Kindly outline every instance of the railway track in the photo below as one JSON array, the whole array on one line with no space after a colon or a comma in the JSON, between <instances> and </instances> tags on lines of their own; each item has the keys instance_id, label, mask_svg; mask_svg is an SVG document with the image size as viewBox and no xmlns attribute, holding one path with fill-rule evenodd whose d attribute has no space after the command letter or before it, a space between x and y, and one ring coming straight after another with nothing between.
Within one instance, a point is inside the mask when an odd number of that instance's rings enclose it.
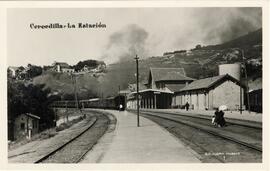
<instances>
[{"instance_id":1,"label":"railway track","mask_svg":"<svg viewBox=\"0 0 270 171\"><path fill-rule=\"evenodd\" d=\"M232 125L238 125L250 128L252 128L260 130L262 129L262 123L254 121L244 120L233 118L226 118L226 116L225 115L226 122ZM177 113L161 111L153 111L156 113L164 114L168 114L178 116L185 116L194 118L198 118L206 120L212 120L212 116L200 114L194 115L192 115L188 113ZM148 111L146 110L140 110L146 112Z\"/></svg>"},{"instance_id":2,"label":"railway track","mask_svg":"<svg viewBox=\"0 0 270 171\"><path fill-rule=\"evenodd\" d=\"M253 127L245 126L245 124L229 123L227 127L221 128L217 128L212 125L209 118L191 117L184 115L173 114L167 113L157 112L141 111L141 115L150 119L157 123L165 128L194 149L201 154L203 162L237 162L235 161L246 162L248 161L253 162L261 162L262 154L262 134L261 129L257 127ZM229 161L219 156L212 155L217 153L226 154L229 152L237 152L241 152L236 159ZM206 152L212 154L211 159L205 156ZM243 135L244 132L247 135Z\"/></svg>"},{"instance_id":3,"label":"railway track","mask_svg":"<svg viewBox=\"0 0 270 171\"><path fill-rule=\"evenodd\" d=\"M261 130L262 128L262 124L257 122L244 120L236 119L227 118L225 117L227 123L234 125L238 125L250 128L252 128ZM189 117L202 119L205 120L211 120L212 118L211 116L201 115L191 115L187 113L186 114L184 113L176 113L161 111L154 111L155 113L166 114L178 116L185 116ZM140 110L143 112L146 112L142 110Z\"/></svg>"},{"instance_id":4,"label":"railway track","mask_svg":"<svg viewBox=\"0 0 270 171\"><path fill-rule=\"evenodd\" d=\"M105 133L111 121L108 116L105 115L107 114L100 113L95 111L94 118L93 122L84 130L79 134L67 142L36 161L33 163L78 163L92 148L97 142L101 136Z\"/></svg>"}]
</instances>

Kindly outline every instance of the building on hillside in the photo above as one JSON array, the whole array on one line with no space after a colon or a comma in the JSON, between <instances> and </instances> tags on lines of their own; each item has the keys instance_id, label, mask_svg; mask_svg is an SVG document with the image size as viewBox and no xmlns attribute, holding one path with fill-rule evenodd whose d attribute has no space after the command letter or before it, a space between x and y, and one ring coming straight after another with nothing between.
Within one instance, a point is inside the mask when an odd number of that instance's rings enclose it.
<instances>
[{"instance_id":1,"label":"building on hillside","mask_svg":"<svg viewBox=\"0 0 270 171\"><path fill-rule=\"evenodd\" d=\"M79 72L90 72L91 69L92 68L86 65L83 65L85 66L81 69L80 70Z\"/></svg>"},{"instance_id":2,"label":"building on hillside","mask_svg":"<svg viewBox=\"0 0 270 171\"><path fill-rule=\"evenodd\" d=\"M106 69L106 64L103 62L101 62L96 69L95 72L104 72Z\"/></svg>"},{"instance_id":3,"label":"building on hillside","mask_svg":"<svg viewBox=\"0 0 270 171\"><path fill-rule=\"evenodd\" d=\"M52 66L53 66L53 70L60 73L62 72L65 73L73 73L75 70L70 66L66 63L62 62L54 62Z\"/></svg>"},{"instance_id":4,"label":"building on hillside","mask_svg":"<svg viewBox=\"0 0 270 171\"><path fill-rule=\"evenodd\" d=\"M14 136L15 140L18 139L25 137L29 139L31 139L32 135L33 135L39 132L39 123L40 117L37 116L30 113L26 113L24 114L20 114L20 115L16 117L14 127Z\"/></svg>"},{"instance_id":5,"label":"building on hillside","mask_svg":"<svg viewBox=\"0 0 270 171\"><path fill-rule=\"evenodd\" d=\"M17 76L19 69L19 67L14 67L10 66L9 68L8 66L8 75L13 78L15 78Z\"/></svg>"},{"instance_id":6,"label":"building on hillside","mask_svg":"<svg viewBox=\"0 0 270 171\"><path fill-rule=\"evenodd\" d=\"M178 90L186 86L186 85L194 80L193 78L187 77L183 68L150 68L148 79L146 85L145 83L146 88L144 89L138 88L140 89L139 93L140 105L141 108L156 108L158 109L171 108L172 100L173 95L175 90ZM136 97L137 92L131 92L127 99L127 107L130 108L136 108L137 104Z\"/></svg>"},{"instance_id":7,"label":"building on hillside","mask_svg":"<svg viewBox=\"0 0 270 171\"><path fill-rule=\"evenodd\" d=\"M182 106L186 104L187 101L190 105L190 108L196 110L206 110L210 109L211 110L217 108L221 105L226 105L229 110L236 110L240 109L240 85L242 89L242 105L243 107L244 95L243 97L244 91L244 86L240 84L239 80L227 74L224 75L221 75L202 79L196 80L186 86L180 90L175 92L173 99L173 105L178 106Z\"/></svg>"},{"instance_id":8,"label":"building on hillside","mask_svg":"<svg viewBox=\"0 0 270 171\"><path fill-rule=\"evenodd\" d=\"M62 72L65 73L74 73L75 71L75 69L69 68L62 68Z\"/></svg>"},{"instance_id":9,"label":"building on hillside","mask_svg":"<svg viewBox=\"0 0 270 171\"><path fill-rule=\"evenodd\" d=\"M101 61L101 63L96 66L97 67L85 65L82 69L79 70L79 72L83 72L88 73L86 72L93 73L100 73L105 71L106 69L106 65L103 61L103 64Z\"/></svg>"},{"instance_id":10,"label":"building on hillside","mask_svg":"<svg viewBox=\"0 0 270 171\"><path fill-rule=\"evenodd\" d=\"M22 80L29 79L29 72L30 68L29 66L25 67L22 66L18 67L8 67L8 75L10 78L14 78L18 80Z\"/></svg>"}]
</instances>

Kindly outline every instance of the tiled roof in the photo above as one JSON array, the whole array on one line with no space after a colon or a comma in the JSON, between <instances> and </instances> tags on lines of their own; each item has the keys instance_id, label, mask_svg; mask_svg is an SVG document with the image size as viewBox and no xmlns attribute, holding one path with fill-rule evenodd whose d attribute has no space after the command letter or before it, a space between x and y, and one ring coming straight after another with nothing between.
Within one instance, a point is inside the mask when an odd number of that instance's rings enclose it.
<instances>
[{"instance_id":1,"label":"tiled roof","mask_svg":"<svg viewBox=\"0 0 270 171\"><path fill-rule=\"evenodd\" d=\"M67 63L63 62L56 62L52 65L57 66L55 65L60 65L61 68L70 68L70 67Z\"/></svg>"},{"instance_id":2,"label":"tiled roof","mask_svg":"<svg viewBox=\"0 0 270 171\"><path fill-rule=\"evenodd\" d=\"M152 79L155 81L163 81L180 80L194 80L193 78L187 77L185 72L184 69L185 68L150 68L150 71L152 75Z\"/></svg>"},{"instance_id":3,"label":"tiled roof","mask_svg":"<svg viewBox=\"0 0 270 171\"><path fill-rule=\"evenodd\" d=\"M11 66L7 68L10 68L8 69L18 70L19 68L20 67Z\"/></svg>"},{"instance_id":4,"label":"tiled roof","mask_svg":"<svg viewBox=\"0 0 270 171\"><path fill-rule=\"evenodd\" d=\"M202 89L209 88L219 81L220 80L226 77L228 77L234 80L237 80L228 75L218 75L220 76L216 76L202 79L196 80L192 82L186 86L182 89L180 90L183 91L199 89Z\"/></svg>"},{"instance_id":5,"label":"tiled roof","mask_svg":"<svg viewBox=\"0 0 270 171\"><path fill-rule=\"evenodd\" d=\"M137 84L136 83L134 84L129 84L129 86L128 87L130 91L136 91L137 89ZM139 85L139 91L142 90L143 90L147 88L144 84L140 82Z\"/></svg>"},{"instance_id":6,"label":"tiled roof","mask_svg":"<svg viewBox=\"0 0 270 171\"><path fill-rule=\"evenodd\" d=\"M25 115L26 115L33 118L40 119L40 117L30 113L25 113Z\"/></svg>"},{"instance_id":7,"label":"tiled roof","mask_svg":"<svg viewBox=\"0 0 270 171\"><path fill-rule=\"evenodd\" d=\"M165 84L165 88L166 87L173 92L178 92L179 91L187 85L185 84Z\"/></svg>"},{"instance_id":8,"label":"tiled roof","mask_svg":"<svg viewBox=\"0 0 270 171\"><path fill-rule=\"evenodd\" d=\"M126 90L120 90L120 92L118 93L123 94L128 94L132 92L128 89L124 89Z\"/></svg>"},{"instance_id":9,"label":"tiled roof","mask_svg":"<svg viewBox=\"0 0 270 171\"><path fill-rule=\"evenodd\" d=\"M169 90L165 90L155 89L143 89L145 90L140 90L139 93L140 94L152 92L155 94L156 93L161 94L159 93L172 94L174 93ZM136 91L134 92L130 92L132 93L128 94L127 99L135 99L136 97L137 92Z\"/></svg>"},{"instance_id":10,"label":"tiled roof","mask_svg":"<svg viewBox=\"0 0 270 171\"><path fill-rule=\"evenodd\" d=\"M164 93L173 94L173 92L169 90L154 89L153 89L142 89L144 90L140 90L139 93L150 92L157 92ZM136 94L138 92L131 92L130 95Z\"/></svg>"}]
</instances>

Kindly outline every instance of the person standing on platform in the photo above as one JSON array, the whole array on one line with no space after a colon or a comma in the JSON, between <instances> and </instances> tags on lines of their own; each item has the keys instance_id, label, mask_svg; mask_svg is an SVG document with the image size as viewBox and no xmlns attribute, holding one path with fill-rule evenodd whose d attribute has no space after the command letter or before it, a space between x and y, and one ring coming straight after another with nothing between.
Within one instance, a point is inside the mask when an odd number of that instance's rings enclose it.
<instances>
[{"instance_id":1,"label":"person standing on platform","mask_svg":"<svg viewBox=\"0 0 270 171\"><path fill-rule=\"evenodd\" d=\"M226 126L226 122L224 116L224 112L223 111L227 109L227 106L223 105L219 107L218 110L219 110L218 114L218 118L217 118L216 122L218 126L218 127L222 127Z\"/></svg>"},{"instance_id":2,"label":"person standing on platform","mask_svg":"<svg viewBox=\"0 0 270 171\"><path fill-rule=\"evenodd\" d=\"M219 125L222 127L226 126L226 122L224 117L224 113L221 109L220 112L220 121Z\"/></svg>"},{"instance_id":3,"label":"person standing on platform","mask_svg":"<svg viewBox=\"0 0 270 171\"><path fill-rule=\"evenodd\" d=\"M185 107L186 107L186 111L190 110L189 109L189 104L190 103L186 102Z\"/></svg>"},{"instance_id":4,"label":"person standing on platform","mask_svg":"<svg viewBox=\"0 0 270 171\"><path fill-rule=\"evenodd\" d=\"M219 112L218 107L215 112L213 117L212 118L212 123L213 125L217 125L217 121L219 116Z\"/></svg>"},{"instance_id":5,"label":"person standing on platform","mask_svg":"<svg viewBox=\"0 0 270 171\"><path fill-rule=\"evenodd\" d=\"M121 112L123 110L123 106L124 105L120 104L119 109Z\"/></svg>"}]
</instances>

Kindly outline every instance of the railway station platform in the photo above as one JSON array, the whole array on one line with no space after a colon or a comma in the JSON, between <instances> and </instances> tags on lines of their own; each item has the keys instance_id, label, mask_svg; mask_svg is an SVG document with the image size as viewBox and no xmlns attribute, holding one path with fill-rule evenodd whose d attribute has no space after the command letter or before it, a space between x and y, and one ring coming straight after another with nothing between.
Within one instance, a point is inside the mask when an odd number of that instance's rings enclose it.
<instances>
[{"instance_id":1,"label":"railway station platform","mask_svg":"<svg viewBox=\"0 0 270 171\"><path fill-rule=\"evenodd\" d=\"M117 119L117 123L114 131L105 134L88 154L84 158L80 163L200 163L199 155L191 149L186 146L179 140L172 135L166 130L162 128L155 123L143 117L140 117L140 127L137 127L137 116L127 111L107 111L113 114Z\"/></svg>"},{"instance_id":2,"label":"railway station platform","mask_svg":"<svg viewBox=\"0 0 270 171\"><path fill-rule=\"evenodd\" d=\"M225 111L224 117L226 118L242 120L246 121L250 121L262 123L262 113L251 112L247 111L242 111L242 113L241 115L239 111ZM147 111L156 111L172 113L178 114L176 113L182 114L199 115L214 116L214 110L189 110L187 111L183 109L142 109L140 110Z\"/></svg>"}]
</instances>

